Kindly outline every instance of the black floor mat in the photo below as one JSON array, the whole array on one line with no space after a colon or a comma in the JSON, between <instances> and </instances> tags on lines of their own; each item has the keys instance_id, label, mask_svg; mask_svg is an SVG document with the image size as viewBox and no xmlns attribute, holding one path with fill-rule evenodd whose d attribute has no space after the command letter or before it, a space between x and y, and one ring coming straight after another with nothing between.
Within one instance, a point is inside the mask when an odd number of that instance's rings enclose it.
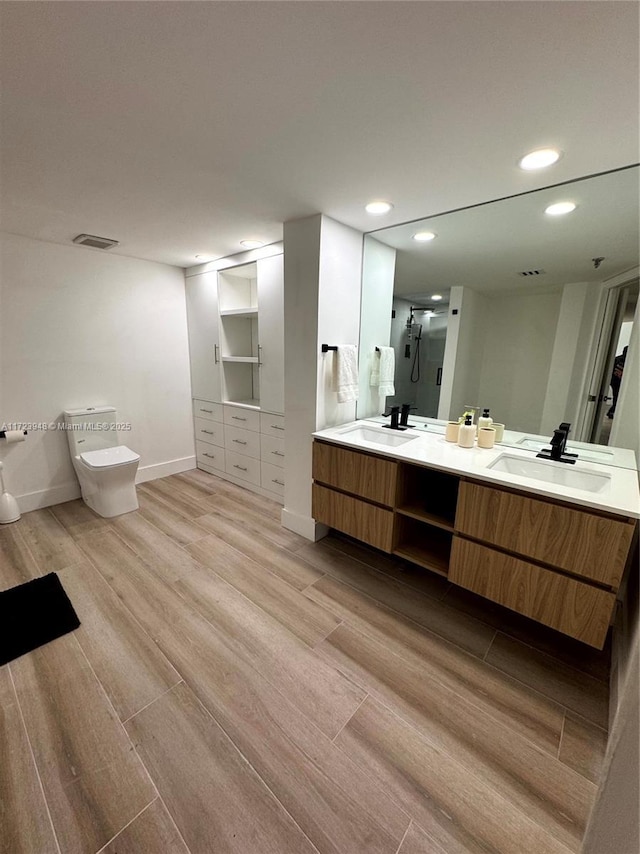
<instances>
[{"instance_id":1,"label":"black floor mat","mask_svg":"<svg viewBox=\"0 0 640 854\"><path fill-rule=\"evenodd\" d=\"M80 622L56 573L52 573L0 593L0 666L77 628Z\"/></svg>"}]
</instances>

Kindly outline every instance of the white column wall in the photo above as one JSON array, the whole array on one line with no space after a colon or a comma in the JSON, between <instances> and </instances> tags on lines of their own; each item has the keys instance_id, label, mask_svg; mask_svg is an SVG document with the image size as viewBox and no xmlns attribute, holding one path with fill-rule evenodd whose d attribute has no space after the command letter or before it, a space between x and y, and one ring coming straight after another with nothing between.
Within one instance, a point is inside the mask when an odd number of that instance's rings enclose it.
<instances>
[{"instance_id":1,"label":"white column wall","mask_svg":"<svg viewBox=\"0 0 640 854\"><path fill-rule=\"evenodd\" d=\"M313 540L327 532L324 526L317 526L311 515L312 434L315 430L355 420L356 402L338 403L333 378L335 353L321 354L321 345L357 344L359 339L362 260L362 233L319 214L284 224L285 290L285 389L286 423L285 504L282 514L282 525Z\"/></svg>"}]
</instances>

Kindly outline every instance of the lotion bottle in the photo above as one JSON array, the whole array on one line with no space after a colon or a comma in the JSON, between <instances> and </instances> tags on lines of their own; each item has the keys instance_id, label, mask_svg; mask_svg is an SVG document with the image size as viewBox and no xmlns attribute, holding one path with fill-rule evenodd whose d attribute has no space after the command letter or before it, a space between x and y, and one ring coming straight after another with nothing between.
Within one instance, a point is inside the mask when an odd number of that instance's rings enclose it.
<instances>
[{"instance_id":1,"label":"lotion bottle","mask_svg":"<svg viewBox=\"0 0 640 854\"><path fill-rule=\"evenodd\" d=\"M474 444L476 430L476 426L473 425L471 415L466 415L464 424L461 424L459 429L458 444L460 447L467 448L472 448Z\"/></svg>"},{"instance_id":2,"label":"lotion bottle","mask_svg":"<svg viewBox=\"0 0 640 854\"><path fill-rule=\"evenodd\" d=\"M481 417L478 418L478 430L482 428L489 428L493 425L493 420L489 414L490 410L487 408L485 408Z\"/></svg>"}]
</instances>

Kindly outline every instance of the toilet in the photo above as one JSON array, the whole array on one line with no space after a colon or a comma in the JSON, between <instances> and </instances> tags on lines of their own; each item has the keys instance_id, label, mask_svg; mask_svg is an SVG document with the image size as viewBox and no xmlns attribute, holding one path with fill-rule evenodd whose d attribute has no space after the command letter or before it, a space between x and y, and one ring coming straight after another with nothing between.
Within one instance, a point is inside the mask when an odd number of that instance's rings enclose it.
<instances>
[{"instance_id":1,"label":"toilet","mask_svg":"<svg viewBox=\"0 0 640 854\"><path fill-rule=\"evenodd\" d=\"M86 504L102 517L111 517L130 512L138 508L135 480L140 456L124 445L119 445L115 418L116 408L105 406L68 410L64 412L65 427L72 461L81 487L82 497Z\"/></svg>"}]
</instances>

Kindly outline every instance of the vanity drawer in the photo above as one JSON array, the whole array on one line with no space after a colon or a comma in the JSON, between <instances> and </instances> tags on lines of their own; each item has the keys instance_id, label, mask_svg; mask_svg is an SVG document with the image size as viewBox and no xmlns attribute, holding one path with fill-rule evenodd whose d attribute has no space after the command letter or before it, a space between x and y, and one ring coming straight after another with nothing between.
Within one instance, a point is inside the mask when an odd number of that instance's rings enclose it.
<instances>
[{"instance_id":1,"label":"vanity drawer","mask_svg":"<svg viewBox=\"0 0 640 854\"><path fill-rule=\"evenodd\" d=\"M265 462L261 462L261 486L265 489L278 494L280 496L284 496L284 474L283 469Z\"/></svg>"},{"instance_id":2,"label":"vanity drawer","mask_svg":"<svg viewBox=\"0 0 640 854\"><path fill-rule=\"evenodd\" d=\"M224 438L224 429L223 424L197 417L194 420L194 427L196 440L223 447L225 443Z\"/></svg>"},{"instance_id":3,"label":"vanity drawer","mask_svg":"<svg viewBox=\"0 0 640 854\"><path fill-rule=\"evenodd\" d=\"M196 460L198 465L202 464L209 468L212 468L221 471L225 471L225 451L220 447L196 441Z\"/></svg>"},{"instance_id":4,"label":"vanity drawer","mask_svg":"<svg viewBox=\"0 0 640 854\"><path fill-rule=\"evenodd\" d=\"M448 577L451 582L597 648L602 650L615 604L615 595L590 585L454 535Z\"/></svg>"},{"instance_id":5,"label":"vanity drawer","mask_svg":"<svg viewBox=\"0 0 640 854\"><path fill-rule=\"evenodd\" d=\"M397 462L359 452L316 441L313 444L313 478L317 481L384 505L393 506L396 492Z\"/></svg>"},{"instance_id":6,"label":"vanity drawer","mask_svg":"<svg viewBox=\"0 0 640 854\"><path fill-rule=\"evenodd\" d=\"M223 408L222 404L209 402L204 400L194 399L193 402L193 407L194 417L220 422L223 422Z\"/></svg>"},{"instance_id":7,"label":"vanity drawer","mask_svg":"<svg viewBox=\"0 0 640 854\"><path fill-rule=\"evenodd\" d=\"M253 458L226 450L225 453L225 471L230 474L238 478L252 483L256 485L260 485L261 479L260 463L259 459Z\"/></svg>"},{"instance_id":8,"label":"vanity drawer","mask_svg":"<svg viewBox=\"0 0 640 854\"><path fill-rule=\"evenodd\" d=\"M284 439L271 436L261 435L261 460L266 463L281 467L283 467L285 458L284 443Z\"/></svg>"},{"instance_id":9,"label":"vanity drawer","mask_svg":"<svg viewBox=\"0 0 640 854\"><path fill-rule=\"evenodd\" d=\"M260 433L268 435L282 437L285 429L285 421L284 416L277 415L273 415L266 413L260 413Z\"/></svg>"},{"instance_id":10,"label":"vanity drawer","mask_svg":"<svg viewBox=\"0 0 640 854\"><path fill-rule=\"evenodd\" d=\"M312 514L315 520L391 554L393 541L393 512L314 483L312 494Z\"/></svg>"},{"instance_id":11,"label":"vanity drawer","mask_svg":"<svg viewBox=\"0 0 640 854\"><path fill-rule=\"evenodd\" d=\"M260 413L257 411L234 406L224 405L224 423L236 427L256 432L260 432Z\"/></svg>"},{"instance_id":12,"label":"vanity drawer","mask_svg":"<svg viewBox=\"0 0 640 854\"><path fill-rule=\"evenodd\" d=\"M614 588L618 587L625 567L634 531L634 524L608 517L469 482L461 482L455 524L456 532L464 534Z\"/></svg>"},{"instance_id":13,"label":"vanity drawer","mask_svg":"<svg viewBox=\"0 0 640 854\"><path fill-rule=\"evenodd\" d=\"M256 459L260 459L260 434L244 429L225 425L225 447L230 451L249 456Z\"/></svg>"}]
</instances>

